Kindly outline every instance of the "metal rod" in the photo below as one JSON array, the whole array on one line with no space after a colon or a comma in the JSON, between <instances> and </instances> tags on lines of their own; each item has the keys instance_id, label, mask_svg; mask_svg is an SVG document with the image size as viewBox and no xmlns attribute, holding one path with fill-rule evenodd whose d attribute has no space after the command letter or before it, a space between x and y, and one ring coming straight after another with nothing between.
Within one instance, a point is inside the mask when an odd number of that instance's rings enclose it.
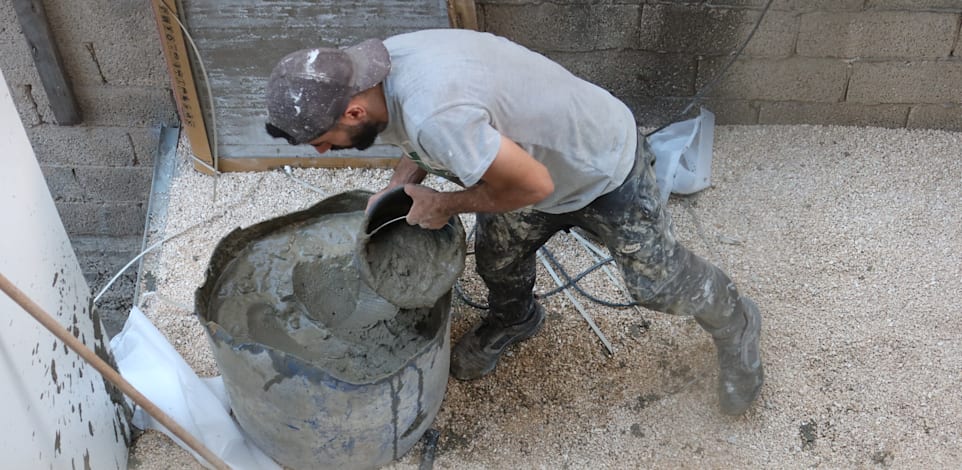
<instances>
[{"instance_id":1,"label":"metal rod","mask_svg":"<svg viewBox=\"0 0 962 470\"><path fill-rule=\"evenodd\" d=\"M610 342L600 330L586 310L566 287L563 291L592 329L602 342L605 347L612 356L614 353L614 349ZM537 255L538 259L544 266L559 287L563 285L561 279L547 261L539 248Z\"/></svg>"},{"instance_id":2,"label":"metal rod","mask_svg":"<svg viewBox=\"0 0 962 470\"><path fill-rule=\"evenodd\" d=\"M571 231L570 234L581 243L592 256L595 262L599 262L608 255L603 250L584 238L575 231ZM611 281L628 297L629 301L635 300L634 298L622 279L614 275L609 268L605 265L602 269L605 271ZM640 315L644 314L638 304L636 304L631 307Z\"/></svg>"},{"instance_id":3,"label":"metal rod","mask_svg":"<svg viewBox=\"0 0 962 470\"><path fill-rule=\"evenodd\" d=\"M38 321L47 329L94 368L151 416L184 442L218 470L230 470L229 466L146 397L142 394L109 365L70 333L42 308L8 280L4 275L0 273L0 289L15 302Z\"/></svg>"},{"instance_id":4,"label":"metal rod","mask_svg":"<svg viewBox=\"0 0 962 470\"><path fill-rule=\"evenodd\" d=\"M587 240L575 231L573 230L568 233L574 238L586 249L593 260L597 263L607 256L601 249ZM615 285L625 294L631 299L631 296L624 284L612 271L607 265L603 265L601 268L606 274L610 281Z\"/></svg>"}]
</instances>

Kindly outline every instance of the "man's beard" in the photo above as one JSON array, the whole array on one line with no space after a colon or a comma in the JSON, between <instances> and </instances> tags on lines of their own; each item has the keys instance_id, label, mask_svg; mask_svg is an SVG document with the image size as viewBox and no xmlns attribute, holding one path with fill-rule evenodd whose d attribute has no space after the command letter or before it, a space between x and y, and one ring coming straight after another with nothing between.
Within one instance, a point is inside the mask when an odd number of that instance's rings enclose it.
<instances>
[{"instance_id":1,"label":"man's beard","mask_svg":"<svg viewBox=\"0 0 962 470\"><path fill-rule=\"evenodd\" d=\"M351 143L347 146L330 146L331 150L356 149L361 150L365 150L373 145L379 133L385 129L386 125L380 124L373 122L365 122L363 123L346 127Z\"/></svg>"}]
</instances>

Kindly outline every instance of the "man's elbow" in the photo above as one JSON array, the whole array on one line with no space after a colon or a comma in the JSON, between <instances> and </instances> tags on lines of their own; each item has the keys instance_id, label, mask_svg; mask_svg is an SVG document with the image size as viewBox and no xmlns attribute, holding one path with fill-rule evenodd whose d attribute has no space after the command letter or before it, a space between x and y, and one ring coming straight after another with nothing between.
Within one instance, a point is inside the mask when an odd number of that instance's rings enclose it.
<instances>
[{"instance_id":1,"label":"man's elbow","mask_svg":"<svg viewBox=\"0 0 962 470\"><path fill-rule=\"evenodd\" d=\"M554 192L554 184L552 179L546 170L544 177L538 179L536 184L531 188L531 204L537 203L543 200L549 196Z\"/></svg>"}]
</instances>

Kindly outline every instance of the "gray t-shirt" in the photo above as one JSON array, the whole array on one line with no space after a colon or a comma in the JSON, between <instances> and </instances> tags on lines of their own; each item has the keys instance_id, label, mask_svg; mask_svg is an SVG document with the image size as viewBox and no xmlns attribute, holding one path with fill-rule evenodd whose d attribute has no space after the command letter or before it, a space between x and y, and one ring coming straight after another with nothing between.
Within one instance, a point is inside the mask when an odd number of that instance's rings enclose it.
<instances>
[{"instance_id":1,"label":"gray t-shirt","mask_svg":"<svg viewBox=\"0 0 962 470\"><path fill-rule=\"evenodd\" d=\"M496 156L502 135L514 141L548 169L554 183L555 191L532 208L549 213L564 213L582 208L598 197L613 190L623 182L633 166L638 131L632 113L623 103L601 88L575 76L556 63L517 44L491 34L459 29L422 30L392 37L383 41L391 56L392 68L384 83L390 124L379 136L380 142L400 146L406 154L431 173L458 180L468 187L478 183Z\"/></svg>"}]
</instances>

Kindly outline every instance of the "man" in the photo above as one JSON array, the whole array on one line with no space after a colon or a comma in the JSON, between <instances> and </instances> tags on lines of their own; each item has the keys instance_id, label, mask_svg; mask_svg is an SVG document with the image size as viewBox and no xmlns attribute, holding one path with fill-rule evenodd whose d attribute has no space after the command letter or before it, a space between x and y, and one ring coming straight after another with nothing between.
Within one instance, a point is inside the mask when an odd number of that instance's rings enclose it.
<instances>
[{"instance_id":1,"label":"man","mask_svg":"<svg viewBox=\"0 0 962 470\"><path fill-rule=\"evenodd\" d=\"M487 33L452 29L421 31L392 37L384 41L370 40L343 50L321 48L297 51L283 58L272 72L267 88L268 132L293 144L310 144L319 152L348 148L366 149L376 141L399 146L404 152L387 187L370 198L372 202L389 189L402 185L414 202L406 222L430 229L440 228L455 214L477 212L476 268L489 290L489 312L484 320L461 338L452 349L451 374L462 380L479 378L493 370L506 347L537 334L546 314L533 295L536 252L555 232L577 226L601 238L618 264L635 300L651 310L691 316L714 338L720 366L719 399L723 413L742 415L758 395L764 377L758 348L761 317L753 301L740 294L725 273L676 242L668 213L657 194L652 157L628 107L604 90L576 77L551 60L507 40ZM431 172L463 185L462 191L440 193L419 184Z\"/></svg>"}]
</instances>

